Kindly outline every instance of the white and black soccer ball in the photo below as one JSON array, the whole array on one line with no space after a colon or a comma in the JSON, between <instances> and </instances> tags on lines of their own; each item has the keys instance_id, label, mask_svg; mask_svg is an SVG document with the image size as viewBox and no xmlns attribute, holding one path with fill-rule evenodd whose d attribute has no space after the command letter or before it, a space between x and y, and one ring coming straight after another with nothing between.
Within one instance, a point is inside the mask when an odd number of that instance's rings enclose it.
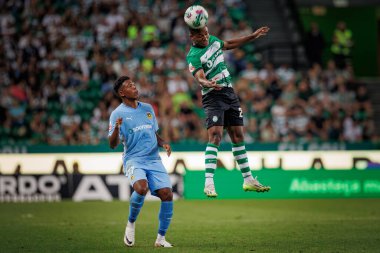
<instances>
[{"instance_id":1,"label":"white and black soccer ball","mask_svg":"<svg viewBox=\"0 0 380 253\"><path fill-rule=\"evenodd\" d=\"M194 6L190 6L186 11L184 15L184 20L188 26L194 29L200 29L206 26L208 19L208 14L205 8L199 5L192 5Z\"/></svg>"}]
</instances>

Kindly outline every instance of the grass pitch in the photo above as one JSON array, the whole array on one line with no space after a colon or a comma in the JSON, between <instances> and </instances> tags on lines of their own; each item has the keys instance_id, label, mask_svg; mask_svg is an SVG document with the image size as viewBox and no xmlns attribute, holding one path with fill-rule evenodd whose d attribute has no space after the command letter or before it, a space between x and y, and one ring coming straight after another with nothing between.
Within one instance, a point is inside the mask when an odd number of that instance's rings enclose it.
<instances>
[{"instance_id":1,"label":"grass pitch","mask_svg":"<svg viewBox=\"0 0 380 253\"><path fill-rule=\"evenodd\" d=\"M0 204L0 252L156 252L160 251L177 252L319 252L380 252L380 199L326 199L322 200L222 200L176 201L173 220L166 239L176 245L174 249L154 248L153 246L157 231L159 202L145 202L136 225L136 245L132 248L125 247L122 240L128 213L128 202L90 202L76 203L72 202L48 203Z\"/></svg>"}]
</instances>

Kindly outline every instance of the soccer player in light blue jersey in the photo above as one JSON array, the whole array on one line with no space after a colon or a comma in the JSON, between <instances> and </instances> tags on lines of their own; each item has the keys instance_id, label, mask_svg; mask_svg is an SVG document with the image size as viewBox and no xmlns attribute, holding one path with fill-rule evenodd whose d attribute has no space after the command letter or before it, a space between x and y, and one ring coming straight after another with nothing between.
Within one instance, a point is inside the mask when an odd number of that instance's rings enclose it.
<instances>
[{"instance_id":1,"label":"soccer player in light blue jersey","mask_svg":"<svg viewBox=\"0 0 380 253\"><path fill-rule=\"evenodd\" d=\"M138 91L133 81L127 76L122 76L115 81L114 90L117 95L122 99L122 103L111 113L109 129L109 145L113 149L118 145L120 140L124 145L123 162L124 173L129 179L134 191L131 196L129 217L125 231L124 242L129 247L133 246L135 242L135 223L142 207L148 190L154 195L161 199L161 206L159 214L159 225L157 238L155 242L155 247L172 247L172 244L166 241L165 236L173 215L173 200L172 187L169 176L162 163L159 153L159 147L163 147L166 151L169 157L171 153L171 147L157 134L158 128L158 124L152 106L138 101Z\"/></svg>"}]
</instances>

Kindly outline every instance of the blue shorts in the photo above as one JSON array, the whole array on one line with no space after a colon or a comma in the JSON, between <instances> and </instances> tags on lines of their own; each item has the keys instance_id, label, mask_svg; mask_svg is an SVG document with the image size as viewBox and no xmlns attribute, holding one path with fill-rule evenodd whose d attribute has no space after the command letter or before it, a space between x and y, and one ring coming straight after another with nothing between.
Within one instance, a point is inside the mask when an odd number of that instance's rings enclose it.
<instances>
[{"instance_id":1,"label":"blue shorts","mask_svg":"<svg viewBox=\"0 0 380 253\"><path fill-rule=\"evenodd\" d=\"M170 178L161 160L157 160L153 161L140 162L132 161L127 161L124 167L124 172L130 181L131 186L133 187L134 183L139 180L147 180L148 184L150 190L152 195L157 196L156 191L163 188L168 188L172 189L172 184L171 186Z\"/></svg>"}]
</instances>

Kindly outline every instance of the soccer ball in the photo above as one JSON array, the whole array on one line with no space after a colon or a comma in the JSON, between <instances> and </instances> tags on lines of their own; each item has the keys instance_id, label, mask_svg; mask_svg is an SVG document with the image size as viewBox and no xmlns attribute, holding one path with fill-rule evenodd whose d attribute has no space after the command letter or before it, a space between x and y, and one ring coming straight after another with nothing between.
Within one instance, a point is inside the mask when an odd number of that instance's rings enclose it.
<instances>
[{"instance_id":1,"label":"soccer ball","mask_svg":"<svg viewBox=\"0 0 380 253\"><path fill-rule=\"evenodd\" d=\"M194 29L200 29L206 26L208 19L208 14L206 10L206 9L199 5L192 5L194 6L190 6L186 11L184 15L184 20L188 26Z\"/></svg>"}]
</instances>

